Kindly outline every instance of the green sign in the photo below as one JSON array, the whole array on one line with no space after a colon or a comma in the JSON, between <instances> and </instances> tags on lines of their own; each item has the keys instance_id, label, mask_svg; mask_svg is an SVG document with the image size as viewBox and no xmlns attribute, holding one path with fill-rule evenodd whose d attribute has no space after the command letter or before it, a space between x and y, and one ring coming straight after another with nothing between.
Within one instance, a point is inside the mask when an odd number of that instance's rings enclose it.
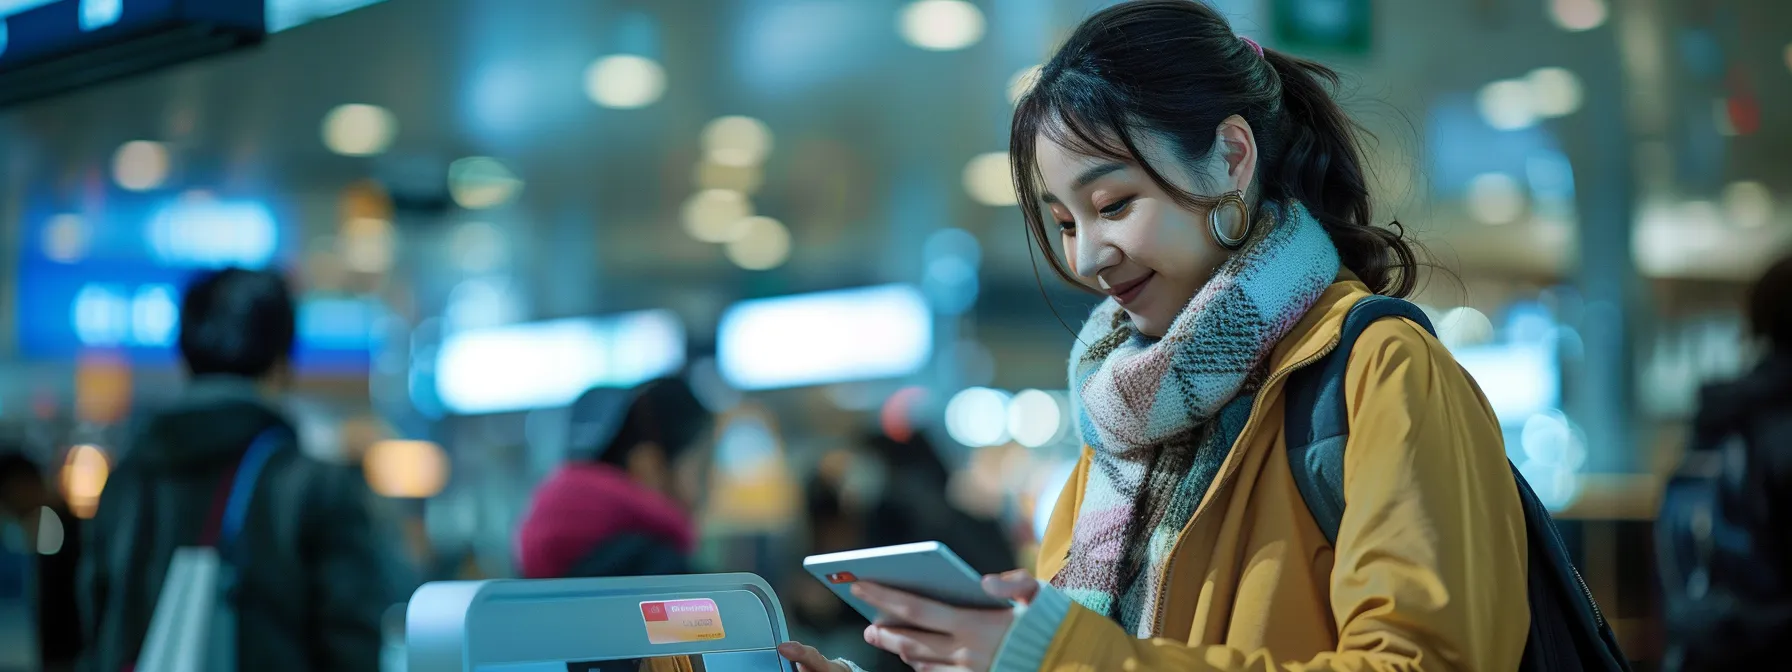
<instances>
[{"instance_id":1,"label":"green sign","mask_svg":"<svg viewBox=\"0 0 1792 672\"><path fill-rule=\"evenodd\" d=\"M1372 0L1273 0L1273 31L1278 47L1299 51L1320 51L1359 54L1368 52L1372 44L1373 14Z\"/></svg>"}]
</instances>

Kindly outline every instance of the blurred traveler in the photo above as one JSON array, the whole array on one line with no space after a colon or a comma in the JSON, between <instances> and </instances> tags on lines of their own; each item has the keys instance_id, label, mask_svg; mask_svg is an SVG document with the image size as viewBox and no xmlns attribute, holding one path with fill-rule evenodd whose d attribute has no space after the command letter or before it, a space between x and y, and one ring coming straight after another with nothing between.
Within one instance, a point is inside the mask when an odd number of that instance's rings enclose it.
<instances>
[{"instance_id":1,"label":"blurred traveler","mask_svg":"<svg viewBox=\"0 0 1792 672\"><path fill-rule=\"evenodd\" d=\"M950 547L978 572L993 573L1013 568L1018 560L1014 544L999 521L970 514L951 504L947 495L951 474L938 452L924 436L918 433L907 442L899 442L880 433L868 437L867 446L884 464L885 482L867 520L865 548L925 541L938 541Z\"/></svg>"},{"instance_id":2,"label":"blurred traveler","mask_svg":"<svg viewBox=\"0 0 1792 672\"><path fill-rule=\"evenodd\" d=\"M324 464L300 453L293 426L277 409L276 399L291 383L289 359L295 341L295 303L285 280L274 272L231 269L204 275L189 288L182 300L178 345L190 379L171 406L147 416L108 479L96 516L90 521L81 574L82 604L92 647L83 667L94 672L129 670L139 654L175 547L216 543L226 494L252 443L273 449L255 482L237 543L242 554L235 603L240 670L378 670L382 613L398 599L382 570L388 567L370 510L371 494L355 469Z\"/></svg>"},{"instance_id":3,"label":"blurred traveler","mask_svg":"<svg viewBox=\"0 0 1792 672\"><path fill-rule=\"evenodd\" d=\"M606 577L689 573L697 536L693 514L702 497L713 418L682 379L669 378L648 382L633 390L594 389L581 396L572 406L569 444L575 457L539 485L519 528L515 550L522 575L527 578Z\"/></svg>"},{"instance_id":4,"label":"blurred traveler","mask_svg":"<svg viewBox=\"0 0 1792 672\"><path fill-rule=\"evenodd\" d=\"M1752 333L1766 345L1765 358L1740 380L1707 386L1701 394L1686 461L1665 490L1657 532L1669 646L1663 669L1695 671L1777 667L1785 642L1792 637L1792 256L1776 262L1750 291L1747 310Z\"/></svg>"},{"instance_id":5,"label":"blurred traveler","mask_svg":"<svg viewBox=\"0 0 1792 672\"><path fill-rule=\"evenodd\" d=\"M855 595L919 628L871 626L865 638L916 666L1008 670L1163 670L1624 669L1589 599L1567 588L1573 568L1563 562L1545 511L1513 475L1497 420L1475 384L1430 331L1422 312L1401 300L1416 283L1416 254L1397 226L1376 226L1355 126L1330 95L1334 71L1239 37L1216 10L1195 0L1138 0L1100 10L1068 37L1017 105L1010 142L1012 166L1032 241L1064 281L1108 296L1085 322L1071 355L1069 378L1085 452L1042 537L1038 565L1043 582L1020 570L984 579L988 592L1026 604L1014 610L961 609L886 587L854 584ZM780 650L810 670L850 668L794 641ZM1541 636L1532 635L1532 600L1546 600L1538 610Z\"/></svg>"},{"instance_id":6,"label":"blurred traveler","mask_svg":"<svg viewBox=\"0 0 1792 672\"><path fill-rule=\"evenodd\" d=\"M80 522L45 479L36 463L15 451L0 455L0 512L16 521L23 529L35 553L36 617L39 657L45 671L72 670L84 646L75 589L76 568L81 554Z\"/></svg>"}]
</instances>

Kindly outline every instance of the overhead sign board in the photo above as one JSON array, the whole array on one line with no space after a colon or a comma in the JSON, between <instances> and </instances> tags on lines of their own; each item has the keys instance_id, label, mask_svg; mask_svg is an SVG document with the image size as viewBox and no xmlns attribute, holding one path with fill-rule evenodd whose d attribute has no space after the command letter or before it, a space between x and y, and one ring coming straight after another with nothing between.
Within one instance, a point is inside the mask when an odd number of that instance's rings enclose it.
<instances>
[{"instance_id":1,"label":"overhead sign board","mask_svg":"<svg viewBox=\"0 0 1792 672\"><path fill-rule=\"evenodd\" d=\"M265 35L265 0L0 0L0 106L35 99L256 43Z\"/></svg>"}]
</instances>

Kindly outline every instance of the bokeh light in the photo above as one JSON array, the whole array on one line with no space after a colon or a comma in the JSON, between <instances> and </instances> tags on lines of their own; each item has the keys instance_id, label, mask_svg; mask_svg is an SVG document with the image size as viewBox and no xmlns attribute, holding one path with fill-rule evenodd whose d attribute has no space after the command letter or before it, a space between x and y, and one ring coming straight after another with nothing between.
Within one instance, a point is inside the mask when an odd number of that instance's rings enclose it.
<instances>
[{"instance_id":1,"label":"bokeh light","mask_svg":"<svg viewBox=\"0 0 1792 672\"><path fill-rule=\"evenodd\" d=\"M1572 71L1558 67L1546 67L1537 69L1528 74L1525 81L1530 88L1530 98L1536 114L1546 118L1562 117L1573 114L1581 107L1583 100L1583 87L1578 77Z\"/></svg>"},{"instance_id":2,"label":"bokeh light","mask_svg":"<svg viewBox=\"0 0 1792 672\"><path fill-rule=\"evenodd\" d=\"M1550 9L1551 18L1562 29L1572 32L1579 32L1595 29L1604 24L1609 16L1609 9L1605 0L1551 0Z\"/></svg>"},{"instance_id":3,"label":"bokeh light","mask_svg":"<svg viewBox=\"0 0 1792 672\"><path fill-rule=\"evenodd\" d=\"M493 208L511 201L523 188L523 181L501 162L491 157L467 157L455 161L449 166L448 176L450 196L463 208L475 210Z\"/></svg>"},{"instance_id":4,"label":"bokeh light","mask_svg":"<svg viewBox=\"0 0 1792 672\"><path fill-rule=\"evenodd\" d=\"M1766 226L1772 221L1774 205L1771 192L1763 183L1755 181L1737 181L1728 185L1723 192L1723 202L1726 215L1732 223L1745 228L1757 228Z\"/></svg>"},{"instance_id":5,"label":"bokeh light","mask_svg":"<svg viewBox=\"0 0 1792 672\"><path fill-rule=\"evenodd\" d=\"M1477 99L1479 111L1487 124L1497 130L1518 130L1534 125L1538 119L1531 86L1522 80L1500 80L1487 85L1480 90Z\"/></svg>"},{"instance_id":6,"label":"bokeh light","mask_svg":"<svg viewBox=\"0 0 1792 672\"><path fill-rule=\"evenodd\" d=\"M1494 326L1488 316L1475 308L1464 306L1450 309L1444 312L1436 324L1438 338L1445 346L1452 349L1480 345L1490 342L1494 335Z\"/></svg>"},{"instance_id":7,"label":"bokeh light","mask_svg":"<svg viewBox=\"0 0 1792 672\"><path fill-rule=\"evenodd\" d=\"M747 234L747 226L745 220L754 214L752 204L745 194L737 191L722 189L707 189L693 194L684 204L681 212L683 225L688 235L697 240L710 243L727 243L739 240Z\"/></svg>"},{"instance_id":8,"label":"bokeh light","mask_svg":"<svg viewBox=\"0 0 1792 672\"><path fill-rule=\"evenodd\" d=\"M1526 201L1524 191L1516 178L1504 173L1486 173L1473 178L1468 186L1467 199L1469 212L1478 221L1485 224L1509 224L1517 221L1525 213Z\"/></svg>"},{"instance_id":9,"label":"bokeh light","mask_svg":"<svg viewBox=\"0 0 1792 672\"><path fill-rule=\"evenodd\" d=\"M719 189L737 192L748 195L756 194L763 185L764 175L763 169L757 165L736 166L721 164L708 160L698 162L695 172L694 181L699 190Z\"/></svg>"},{"instance_id":10,"label":"bokeh light","mask_svg":"<svg viewBox=\"0 0 1792 672\"><path fill-rule=\"evenodd\" d=\"M741 220L739 237L726 243L725 253L728 259L743 269L759 271L768 270L782 266L790 256L791 238L788 230L780 221L767 217L757 216Z\"/></svg>"},{"instance_id":11,"label":"bokeh light","mask_svg":"<svg viewBox=\"0 0 1792 672\"><path fill-rule=\"evenodd\" d=\"M918 0L902 7L898 21L900 33L905 40L919 48L936 51L951 51L965 48L977 43L983 36L986 28L984 15L974 4L960 0Z\"/></svg>"},{"instance_id":12,"label":"bokeh light","mask_svg":"<svg viewBox=\"0 0 1792 672\"><path fill-rule=\"evenodd\" d=\"M53 555L57 553L63 548L66 538L66 530L60 516L50 507L39 507L36 537L33 544L35 552L41 555Z\"/></svg>"},{"instance_id":13,"label":"bokeh light","mask_svg":"<svg viewBox=\"0 0 1792 672\"><path fill-rule=\"evenodd\" d=\"M1031 91L1042 71L1042 65L1032 65L1018 71L1009 79L1006 90L1008 99L1011 104L1017 104L1021 98Z\"/></svg>"},{"instance_id":14,"label":"bokeh light","mask_svg":"<svg viewBox=\"0 0 1792 672\"><path fill-rule=\"evenodd\" d=\"M894 441L906 443L913 438L915 431L915 422L918 409L926 402L926 389L915 385L897 390L887 398L881 408L879 414L880 426L886 436Z\"/></svg>"},{"instance_id":15,"label":"bokeh light","mask_svg":"<svg viewBox=\"0 0 1792 672\"><path fill-rule=\"evenodd\" d=\"M1009 156L1006 152L991 152L976 156L966 164L963 174L963 184L968 194L976 201L985 205L996 206L1008 206L1017 204L1017 198L1012 178Z\"/></svg>"},{"instance_id":16,"label":"bokeh light","mask_svg":"<svg viewBox=\"0 0 1792 672\"><path fill-rule=\"evenodd\" d=\"M167 147L161 143L144 140L125 142L114 153L112 164L114 181L122 188L133 191L148 191L164 185L170 171L171 159Z\"/></svg>"},{"instance_id":17,"label":"bokeh light","mask_svg":"<svg viewBox=\"0 0 1792 672\"><path fill-rule=\"evenodd\" d=\"M963 390L952 397L947 404L945 422L948 435L955 441L966 446L975 448L999 445L1009 441L1007 406L1010 398L1008 394L999 390L982 387L974 387Z\"/></svg>"},{"instance_id":18,"label":"bokeh light","mask_svg":"<svg viewBox=\"0 0 1792 672\"><path fill-rule=\"evenodd\" d=\"M104 450L88 443L72 447L67 454L60 473L60 483L64 497L72 513L81 519L91 518L96 511L110 472L110 461Z\"/></svg>"},{"instance_id":19,"label":"bokeh light","mask_svg":"<svg viewBox=\"0 0 1792 672\"><path fill-rule=\"evenodd\" d=\"M460 270L471 273L481 273L497 269L507 258L507 242L502 232L494 225L479 220L457 225L450 234L448 244L449 257Z\"/></svg>"},{"instance_id":20,"label":"bokeh light","mask_svg":"<svg viewBox=\"0 0 1792 672\"><path fill-rule=\"evenodd\" d=\"M633 109L645 107L659 101L666 88L666 74L660 63L645 57L626 54L618 54L597 59L587 69L585 75L585 88L587 96L600 106L618 109Z\"/></svg>"},{"instance_id":21,"label":"bokeh light","mask_svg":"<svg viewBox=\"0 0 1792 672\"><path fill-rule=\"evenodd\" d=\"M1056 396L1042 390L1030 389L1018 393L1007 406L1007 431L1017 443L1030 448L1042 447L1059 438L1063 430L1065 413Z\"/></svg>"},{"instance_id":22,"label":"bokeh light","mask_svg":"<svg viewBox=\"0 0 1792 672\"><path fill-rule=\"evenodd\" d=\"M324 145L335 153L346 156L373 156L386 152L397 135L397 118L388 110L379 106L364 104L345 104L332 109L325 116L322 123L322 137Z\"/></svg>"},{"instance_id":23,"label":"bokeh light","mask_svg":"<svg viewBox=\"0 0 1792 672\"><path fill-rule=\"evenodd\" d=\"M342 225L338 240L344 265L350 270L362 273L376 274L388 271L392 266L396 250L396 239L392 223L384 219L365 217L357 217L345 221Z\"/></svg>"},{"instance_id":24,"label":"bokeh light","mask_svg":"<svg viewBox=\"0 0 1792 672\"><path fill-rule=\"evenodd\" d=\"M773 138L768 126L762 121L747 116L724 116L711 121L705 127L701 135L701 141L707 161L724 166L741 167L757 166L762 163L770 152L773 144Z\"/></svg>"},{"instance_id":25,"label":"bokeh light","mask_svg":"<svg viewBox=\"0 0 1792 672\"><path fill-rule=\"evenodd\" d=\"M450 467L447 456L437 444L426 441L404 440L388 440L375 443L368 448L363 460L365 477L370 487L375 493L385 497L416 499L428 498L440 492L447 483Z\"/></svg>"},{"instance_id":26,"label":"bokeh light","mask_svg":"<svg viewBox=\"0 0 1792 672\"><path fill-rule=\"evenodd\" d=\"M1580 473L1587 459L1585 433L1559 410L1551 410L1533 415L1525 421L1520 436L1520 445L1524 456L1518 468L1532 486L1541 502L1552 511L1563 509L1576 499L1580 490Z\"/></svg>"},{"instance_id":27,"label":"bokeh light","mask_svg":"<svg viewBox=\"0 0 1792 672\"><path fill-rule=\"evenodd\" d=\"M90 238L90 231L84 219L79 215L71 213L64 213L52 217L44 228L42 244L45 257L61 263L73 263L85 256Z\"/></svg>"}]
</instances>

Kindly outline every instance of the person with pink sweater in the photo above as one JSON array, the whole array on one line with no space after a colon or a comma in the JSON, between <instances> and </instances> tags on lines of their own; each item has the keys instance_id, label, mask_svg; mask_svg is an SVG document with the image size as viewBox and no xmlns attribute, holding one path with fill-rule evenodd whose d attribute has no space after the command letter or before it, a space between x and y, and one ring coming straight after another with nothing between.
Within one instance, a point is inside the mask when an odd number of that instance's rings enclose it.
<instances>
[{"instance_id":1,"label":"person with pink sweater","mask_svg":"<svg viewBox=\"0 0 1792 672\"><path fill-rule=\"evenodd\" d=\"M569 442L574 457L540 484L520 525L515 550L520 574L526 578L650 576L688 573L697 538L693 512L700 499L702 474L706 472L713 417L683 380L669 378L648 382L632 390L594 389L581 396L573 405Z\"/></svg>"}]
</instances>

